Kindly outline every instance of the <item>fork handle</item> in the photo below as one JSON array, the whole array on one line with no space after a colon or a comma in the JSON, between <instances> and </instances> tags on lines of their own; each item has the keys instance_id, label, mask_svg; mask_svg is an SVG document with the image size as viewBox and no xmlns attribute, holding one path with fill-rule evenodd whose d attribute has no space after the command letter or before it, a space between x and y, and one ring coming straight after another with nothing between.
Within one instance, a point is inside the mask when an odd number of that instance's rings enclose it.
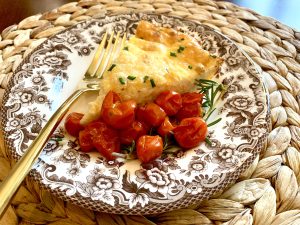
<instances>
[{"instance_id":1,"label":"fork handle","mask_svg":"<svg viewBox=\"0 0 300 225\"><path fill-rule=\"evenodd\" d=\"M31 169L46 143L55 129L56 129L58 125L70 107L80 95L88 91L94 89L86 88L84 89L80 89L74 92L58 109L52 116L45 125L39 134L36 138L28 148L21 158L15 165L3 181L0 186L0 218L2 217L8 206L12 197L24 179Z\"/></svg>"}]
</instances>

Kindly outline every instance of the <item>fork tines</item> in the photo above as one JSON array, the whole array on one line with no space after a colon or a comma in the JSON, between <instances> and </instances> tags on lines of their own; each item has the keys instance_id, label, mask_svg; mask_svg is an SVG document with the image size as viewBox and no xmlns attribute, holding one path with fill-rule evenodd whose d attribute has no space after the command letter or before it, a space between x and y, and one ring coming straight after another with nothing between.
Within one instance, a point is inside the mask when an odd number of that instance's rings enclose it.
<instances>
[{"instance_id":1,"label":"fork tines","mask_svg":"<svg viewBox=\"0 0 300 225\"><path fill-rule=\"evenodd\" d=\"M105 71L110 67L112 63L118 55L121 49L122 49L126 39L126 33L124 33L122 38L120 38L120 33L119 31L115 37L114 31L111 35L106 30L106 32L103 36L102 40L97 49L93 59L88 69L85 74L85 78L87 79L92 78L100 78ZM109 36L109 39L107 43L107 38Z\"/></svg>"}]
</instances>

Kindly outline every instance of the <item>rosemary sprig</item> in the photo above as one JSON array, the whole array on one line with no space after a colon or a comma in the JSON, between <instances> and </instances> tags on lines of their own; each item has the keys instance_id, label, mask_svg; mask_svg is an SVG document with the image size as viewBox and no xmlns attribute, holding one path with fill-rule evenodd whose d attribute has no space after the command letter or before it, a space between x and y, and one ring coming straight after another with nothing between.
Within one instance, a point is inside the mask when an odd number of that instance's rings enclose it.
<instances>
[{"instance_id":1,"label":"rosemary sprig","mask_svg":"<svg viewBox=\"0 0 300 225\"><path fill-rule=\"evenodd\" d=\"M136 159L136 145L135 141L132 141L131 145L127 146L121 148L124 153L123 152L123 157L127 159Z\"/></svg>"},{"instance_id":2,"label":"rosemary sprig","mask_svg":"<svg viewBox=\"0 0 300 225\"><path fill-rule=\"evenodd\" d=\"M173 154L177 153L177 152L182 149L176 144L176 143L173 135L170 136L166 135L164 136L163 145L163 153L166 154Z\"/></svg>"},{"instance_id":3,"label":"rosemary sprig","mask_svg":"<svg viewBox=\"0 0 300 225\"><path fill-rule=\"evenodd\" d=\"M206 115L205 121L206 119L206 122L211 115L216 109L217 108L213 108L208 114L206 112L207 117Z\"/></svg>"},{"instance_id":4,"label":"rosemary sprig","mask_svg":"<svg viewBox=\"0 0 300 225\"><path fill-rule=\"evenodd\" d=\"M212 146L212 144L211 140L207 137L206 136L205 141L208 145Z\"/></svg>"},{"instance_id":5,"label":"rosemary sprig","mask_svg":"<svg viewBox=\"0 0 300 225\"><path fill-rule=\"evenodd\" d=\"M204 94L204 101L202 104L203 107L206 108L205 112L203 116L203 117L206 122L215 110L215 105L218 100L222 95L225 89L223 85L211 80L203 79L196 79L195 81L195 85L196 85L199 92ZM219 122L220 122L221 118L220 118L208 124L208 125L212 126Z\"/></svg>"},{"instance_id":6,"label":"rosemary sprig","mask_svg":"<svg viewBox=\"0 0 300 225\"><path fill-rule=\"evenodd\" d=\"M132 141L131 145L127 146L122 149L124 151L126 151L126 153L131 154L135 149L135 144L136 146L135 141Z\"/></svg>"},{"instance_id":7,"label":"rosemary sprig","mask_svg":"<svg viewBox=\"0 0 300 225\"><path fill-rule=\"evenodd\" d=\"M214 121L208 124L207 127L213 126L214 125L221 121L222 118L219 118Z\"/></svg>"}]
</instances>

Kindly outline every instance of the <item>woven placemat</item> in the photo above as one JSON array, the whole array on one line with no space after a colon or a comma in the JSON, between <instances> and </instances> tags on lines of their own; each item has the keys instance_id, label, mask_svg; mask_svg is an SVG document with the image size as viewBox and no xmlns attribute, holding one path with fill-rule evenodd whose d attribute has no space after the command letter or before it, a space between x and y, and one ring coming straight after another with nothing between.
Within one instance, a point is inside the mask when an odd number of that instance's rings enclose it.
<instances>
[{"instance_id":1,"label":"woven placemat","mask_svg":"<svg viewBox=\"0 0 300 225\"><path fill-rule=\"evenodd\" d=\"M15 195L11 205L4 216L0 221L1 225L19 224L84 225L97 224L101 225L148 224L190 224L263 225L283 225L300 224L300 106L300 33L281 23L271 18L262 16L251 10L237 6L231 3L206 0L201 0L178 2L174 0L113 1L107 0L83 0L64 5L50 12L33 16L25 19L17 25L13 25L4 30L0 37L0 102L9 79L19 63L33 49L50 36L78 22L110 13L119 14L131 12L162 13L198 21L210 26L226 35L237 43L240 47L246 51L262 70L263 79L270 94L272 127L272 131L269 135L266 149L247 171L240 178L237 182L222 194L188 209L183 209L151 217L114 215L90 211L68 203L56 198L27 179ZM9 157L0 139L0 181L5 177L11 166Z\"/></svg>"}]
</instances>

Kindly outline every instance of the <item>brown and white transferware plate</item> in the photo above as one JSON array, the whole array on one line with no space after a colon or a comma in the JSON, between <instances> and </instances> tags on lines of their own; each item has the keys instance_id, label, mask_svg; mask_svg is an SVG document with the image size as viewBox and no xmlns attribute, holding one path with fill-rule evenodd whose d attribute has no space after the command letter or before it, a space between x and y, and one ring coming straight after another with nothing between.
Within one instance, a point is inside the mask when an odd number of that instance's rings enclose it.
<instances>
[{"instance_id":1,"label":"brown and white transferware plate","mask_svg":"<svg viewBox=\"0 0 300 225\"><path fill-rule=\"evenodd\" d=\"M221 117L222 119L218 124L209 128L209 137L212 142L211 146L205 143L195 148L152 163L147 170L142 168L138 160L132 160L122 164L115 161L106 161L98 152L88 153L78 151L79 147L77 140L67 135L61 125L49 141L29 175L55 195L89 209L112 213L129 214L152 214L185 207L208 198L236 180L243 171L248 168L264 146L268 130L268 100L260 76L253 62L231 41L209 27L191 21L159 15L131 14L129 15L109 16L80 23L55 35L47 40L25 58L14 73L4 97L2 112L2 121L8 150L15 159L19 159L46 122L60 105L78 86L84 73L92 59L95 48L106 29L134 34L137 23L141 20L147 20L159 25L176 29L195 37L203 48L212 54L223 58L224 62L215 80L229 87L223 97L218 103L216 112L212 116L211 120ZM85 96L72 110L85 113L87 102L92 100L93 96Z\"/></svg>"}]
</instances>

